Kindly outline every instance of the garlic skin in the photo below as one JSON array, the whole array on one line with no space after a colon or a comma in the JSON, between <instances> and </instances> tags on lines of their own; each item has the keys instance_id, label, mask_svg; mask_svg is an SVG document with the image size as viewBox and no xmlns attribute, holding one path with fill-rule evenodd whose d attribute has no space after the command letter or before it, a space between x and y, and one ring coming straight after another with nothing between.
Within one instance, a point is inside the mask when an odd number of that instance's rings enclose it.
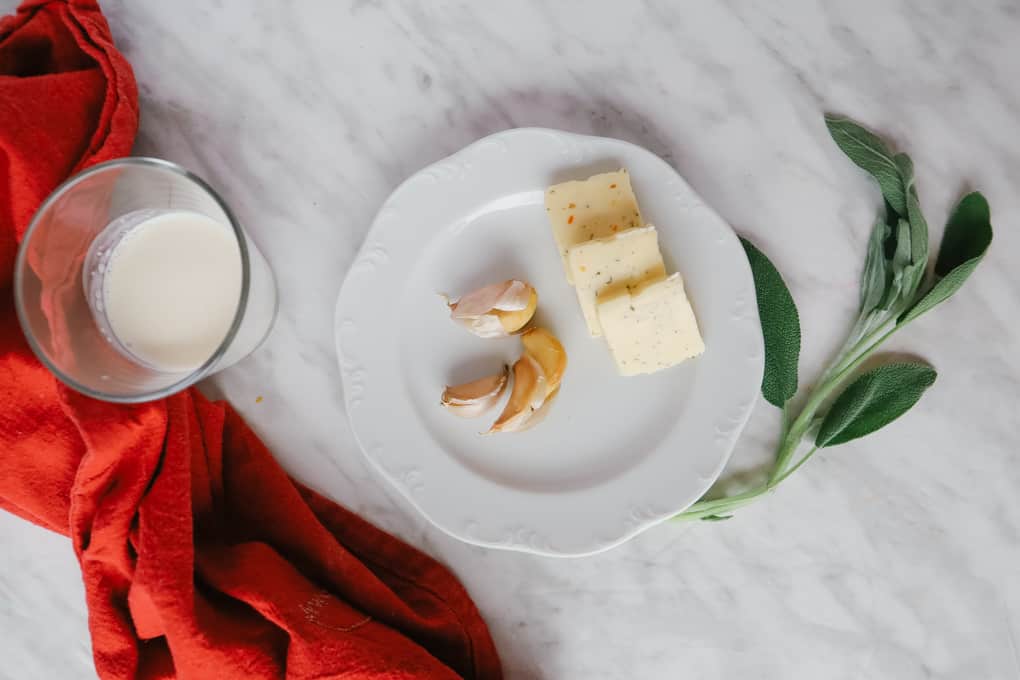
<instances>
[{"instance_id":1,"label":"garlic skin","mask_svg":"<svg viewBox=\"0 0 1020 680\"><path fill-rule=\"evenodd\" d=\"M467 318L460 318L452 316L453 320L464 327L475 335L486 339L506 337L510 335L505 329L500 321L499 317L494 314L485 314L480 316Z\"/></svg>"},{"instance_id":2,"label":"garlic skin","mask_svg":"<svg viewBox=\"0 0 1020 680\"><path fill-rule=\"evenodd\" d=\"M509 367L504 365L502 372L460 385L446 387L442 395L441 404L451 413L459 417L468 418L477 417L493 407L498 401L508 385Z\"/></svg>"},{"instance_id":3,"label":"garlic skin","mask_svg":"<svg viewBox=\"0 0 1020 680\"><path fill-rule=\"evenodd\" d=\"M498 283L490 284L456 299L446 299L452 319L479 337L488 338L506 337L520 331L530 320L537 306L537 291L526 282L512 279Z\"/></svg>"}]
</instances>

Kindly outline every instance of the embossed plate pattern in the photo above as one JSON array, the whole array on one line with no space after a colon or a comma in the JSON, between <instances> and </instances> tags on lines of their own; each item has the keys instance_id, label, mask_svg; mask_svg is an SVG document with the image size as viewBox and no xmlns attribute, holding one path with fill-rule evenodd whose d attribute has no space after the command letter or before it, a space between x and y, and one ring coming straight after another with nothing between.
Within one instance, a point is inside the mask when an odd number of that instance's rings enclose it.
<instances>
[{"instance_id":1,"label":"embossed plate pattern","mask_svg":"<svg viewBox=\"0 0 1020 680\"><path fill-rule=\"evenodd\" d=\"M355 436L369 460L431 521L451 535L476 544L558 556L587 554L607 549L690 505L712 484L724 466L756 400L764 363L752 278L740 243L730 228L668 164L646 150L624 141L525 127L492 135L417 173L397 188L381 208L343 285L336 308L335 332L347 411ZM668 270L682 272L708 348L703 356L652 376L619 378L603 340L589 338L572 288L567 284L544 211L543 192L548 185L626 166L646 220L657 226ZM519 356L519 339L480 340L450 322L440 293L458 294L506 277L527 280L537 288L540 300L537 321L553 330L564 344L570 360L557 403L542 424L529 432L480 436L498 413L498 409L478 419L457 419L438 405L442 386L486 375Z\"/></svg>"}]
</instances>

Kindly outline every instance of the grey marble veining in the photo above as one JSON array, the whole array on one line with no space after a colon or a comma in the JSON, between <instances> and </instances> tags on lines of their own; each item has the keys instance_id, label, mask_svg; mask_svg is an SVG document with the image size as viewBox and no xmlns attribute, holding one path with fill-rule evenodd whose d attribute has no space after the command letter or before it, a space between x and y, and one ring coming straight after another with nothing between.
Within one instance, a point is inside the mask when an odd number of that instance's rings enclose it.
<instances>
[{"instance_id":1,"label":"grey marble veining","mask_svg":"<svg viewBox=\"0 0 1020 680\"><path fill-rule=\"evenodd\" d=\"M510 680L566 678L769 678L1000 680L1020 676L1020 417L1020 327L1015 316L1020 293L1020 7L1011 2L876 0L851 3L787 0L769 3L573 2L239 2L178 3L105 1L115 38L134 66L141 90L142 124L136 153L162 156L193 168L219 188L249 228L278 275L282 314L263 349L206 385L242 411L291 473L445 562L462 578L489 622ZM803 382L810 382L851 324L864 242L879 202L876 190L831 145L820 116L825 110L847 113L887 135L914 158L923 206L937 238L951 205L966 188L980 188L991 202L997 239L983 266L958 296L896 338L890 349L920 354L941 370L939 380L913 412L876 436L821 454L773 495L725 523L660 526L601 556L563 561L471 548L432 529L370 471L355 446L344 415L332 338L333 308L339 285L379 204L406 175L485 134L508 127L538 125L619 137L642 145L670 161L721 214L773 256L797 298L804 329ZM0 678L78 677L92 674L80 577L68 541L0 513ZM767 457L779 428L776 411L762 402L738 448L731 471L749 471Z\"/></svg>"}]
</instances>

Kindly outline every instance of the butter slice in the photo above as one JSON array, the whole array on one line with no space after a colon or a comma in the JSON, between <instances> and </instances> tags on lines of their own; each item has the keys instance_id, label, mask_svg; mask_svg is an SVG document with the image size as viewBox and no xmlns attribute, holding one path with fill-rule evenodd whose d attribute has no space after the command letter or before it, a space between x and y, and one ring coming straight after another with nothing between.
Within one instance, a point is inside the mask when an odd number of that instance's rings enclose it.
<instances>
[{"instance_id":1,"label":"butter slice","mask_svg":"<svg viewBox=\"0 0 1020 680\"><path fill-rule=\"evenodd\" d=\"M566 254L572 246L594 239L608 237L618 232L644 225L632 188L629 175L624 168L619 171L600 174L583 181L570 181L547 188L545 199L546 209L563 262L568 281L573 282Z\"/></svg>"},{"instance_id":2,"label":"butter slice","mask_svg":"<svg viewBox=\"0 0 1020 680\"><path fill-rule=\"evenodd\" d=\"M590 333L594 337L602 336L602 332L596 307L598 299L611 297L639 287L646 283L665 278L665 268L658 244L657 232L654 226L648 226L627 230L606 238L594 239L571 247L568 251L568 266L572 276L578 300Z\"/></svg>"},{"instance_id":3,"label":"butter slice","mask_svg":"<svg viewBox=\"0 0 1020 680\"><path fill-rule=\"evenodd\" d=\"M655 372L678 364L703 352L704 346L691 305L685 293L682 279L678 273L648 285L634 294L626 292L598 304L598 313L604 334L621 375L628 376Z\"/></svg>"}]
</instances>

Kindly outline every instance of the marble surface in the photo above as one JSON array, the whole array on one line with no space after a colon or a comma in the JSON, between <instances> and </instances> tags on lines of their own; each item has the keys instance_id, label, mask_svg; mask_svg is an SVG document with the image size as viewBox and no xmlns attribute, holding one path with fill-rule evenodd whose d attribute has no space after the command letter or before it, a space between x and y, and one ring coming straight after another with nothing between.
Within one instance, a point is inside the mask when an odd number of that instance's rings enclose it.
<instances>
[{"instance_id":1,"label":"marble surface","mask_svg":"<svg viewBox=\"0 0 1020 680\"><path fill-rule=\"evenodd\" d=\"M1020 14L1014 2L875 0L851 3L786 0L768 3L488 2L232 2L180 3L110 0L104 4L116 38L137 71L143 119L136 152L165 157L193 168L217 186L247 224L278 275L282 307L278 324L263 349L205 386L239 407L291 473L447 563L463 579L488 621L511 680L557 678L1002 679L1020 676L1020 456L1018 452L1020 245ZM643 145L671 162L723 216L773 255L800 307L804 332L802 375L809 382L849 328L866 234L877 209L877 192L831 145L820 117L823 110L845 112L885 133L913 155L924 209L937 237L952 202L967 188L981 188L991 201L997 234L986 262L958 296L896 338L890 349L922 355L940 369L940 379L912 413L879 434L819 456L774 494L725 523L660 526L605 554L577 560L556 560L468 547L430 527L370 471L355 446L343 410L332 336L333 305L341 281L379 204L406 175L488 133L513 126L538 125L619 137ZM67 540L0 513L0 678L88 677L93 674L79 571ZM778 433L777 412L760 402L730 468L740 474L765 460Z\"/></svg>"}]
</instances>

